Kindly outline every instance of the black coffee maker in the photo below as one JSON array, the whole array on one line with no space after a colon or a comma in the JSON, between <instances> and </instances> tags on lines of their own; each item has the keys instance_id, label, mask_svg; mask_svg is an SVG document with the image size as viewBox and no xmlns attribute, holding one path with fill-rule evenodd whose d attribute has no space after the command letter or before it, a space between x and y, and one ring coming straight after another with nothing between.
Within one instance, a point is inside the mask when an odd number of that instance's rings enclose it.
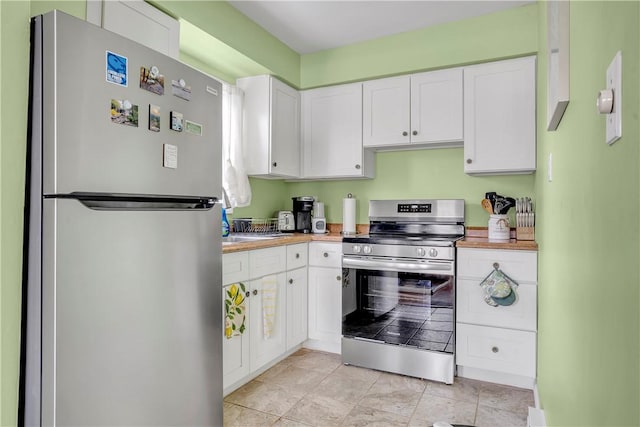
<instances>
[{"instance_id":1,"label":"black coffee maker","mask_svg":"<svg viewBox=\"0 0 640 427\"><path fill-rule=\"evenodd\" d=\"M295 232L310 233L312 229L312 213L314 198L309 196L292 197L293 205L293 210L295 226Z\"/></svg>"}]
</instances>

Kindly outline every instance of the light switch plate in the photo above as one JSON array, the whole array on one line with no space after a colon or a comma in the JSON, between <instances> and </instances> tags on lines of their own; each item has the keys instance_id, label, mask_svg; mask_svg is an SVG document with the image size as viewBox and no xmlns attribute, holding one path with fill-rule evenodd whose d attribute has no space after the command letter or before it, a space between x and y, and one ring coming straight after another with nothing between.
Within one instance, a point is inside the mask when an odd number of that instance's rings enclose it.
<instances>
[{"instance_id":1,"label":"light switch plate","mask_svg":"<svg viewBox=\"0 0 640 427\"><path fill-rule=\"evenodd\" d=\"M610 145L622 137L622 90L621 86L622 78L622 63L621 52L618 51L607 70L606 77L606 89L613 89L613 109L611 113L606 116L606 142Z\"/></svg>"}]
</instances>

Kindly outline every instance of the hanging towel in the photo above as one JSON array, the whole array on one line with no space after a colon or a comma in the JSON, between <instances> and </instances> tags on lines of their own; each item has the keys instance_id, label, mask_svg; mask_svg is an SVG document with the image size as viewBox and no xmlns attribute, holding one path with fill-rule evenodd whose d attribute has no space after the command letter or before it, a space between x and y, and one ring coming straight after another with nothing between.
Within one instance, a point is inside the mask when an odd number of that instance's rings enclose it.
<instances>
[{"instance_id":1,"label":"hanging towel","mask_svg":"<svg viewBox=\"0 0 640 427\"><path fill-rule=\"evenodd\" d=\"M263 328L263 335L266 340L271 337L274 329L277 300L277 278L274 274L269 276L266 276L261 279L262 295Z\"/></svg>"},{"instance_id":2,"label":"hanging towel","mask_svg":"<svg viewBox=\"0 0 640 427\"><path fill-rule=\"evenodd\" d=\"M230 339L234 336L239 336L243 334L245 330L246 308L245 291L246 293L245 285L242 283L235 283L225 289L225 298L224 302L225 306L225 324L224 333L226 338Z\"/></svg>"}]
</instances>

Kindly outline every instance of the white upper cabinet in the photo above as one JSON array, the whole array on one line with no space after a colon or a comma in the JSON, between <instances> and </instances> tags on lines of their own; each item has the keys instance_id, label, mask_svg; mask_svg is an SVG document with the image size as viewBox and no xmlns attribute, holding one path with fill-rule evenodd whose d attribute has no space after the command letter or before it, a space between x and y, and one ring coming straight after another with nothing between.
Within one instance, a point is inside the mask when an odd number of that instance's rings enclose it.
<instances>
[{"instance_id":1,"label":"white upper cabinet","mask_svg":"<svg viewBox=\"0 0 640 427\"><path fill-rule=\"evenodd\" d=\"M498 174L531 173L536 170L536 107L535 56L495 62L466 67L464 73L464 171L469 174Z\"/></svg>"},{"instance_id":2,"label":"white upper cabinet","mask_svg":"<svg viewBox=\"0 0 640 427\"><path fill-rule=\"evenodd\" d=\"M379 150L384 149L417 148L451 146L461 146L463 137L463 95L462 68L450 69L363 82L363 147Z\"/></svg>"},{"instance_id":3,"label":"white upper cabinet","mask_svg":"<svg viewBox=\"0 0 640 427\"><path fill-rule=\"evenodd\" d=\"M308 90L302 92L302 133L303 149L303 177L320 179L325 178L346 178L367 177L372 178L374 174L374 153L363 150L362 135L362 82Z\"/></svg>"},{"instance_id":4,"label":"white upper cabinet","mask_svg":"<svg viewBox=\"0 0 640 427\"><path fill-rule=\"evenodd\" d=\"M142 0L87 0L87 21L130 39L173 58L178 59L179 55L179 41L180 25L178 21Z\"/></svg>"},{"instance_id":5,"label":"white upper cabinet","mask_svg":"<svg viewBox=\"0 0 640 427\"><path fill-rule=\"evenodd\" d=\"M299 130L300 116L300 97L299 92L269 75L264 75L239 79L235 84L244 91L243 148L245 167L248 175L266 177L295 178L300 177L300 134Z\"/></svg>"}]
</instances>

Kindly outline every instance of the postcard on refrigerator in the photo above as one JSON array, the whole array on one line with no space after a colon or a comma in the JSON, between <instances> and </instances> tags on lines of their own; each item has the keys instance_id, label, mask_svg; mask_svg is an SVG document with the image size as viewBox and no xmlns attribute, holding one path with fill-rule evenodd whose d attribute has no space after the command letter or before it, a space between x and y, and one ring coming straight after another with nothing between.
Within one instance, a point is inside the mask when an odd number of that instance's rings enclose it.
<instances>
[{"instance_id":1,"label":"postcard on refrigerator","mask_svg":"<svg viewBox=\"0 0 640 427\"><path fill-rule=\"evenodd\" d=\"M125 57L109 51L106 51L106 81L115 84L127 87L128 85L127 75L128 69L128 59Z\"/></svg>"}]
</instances>

